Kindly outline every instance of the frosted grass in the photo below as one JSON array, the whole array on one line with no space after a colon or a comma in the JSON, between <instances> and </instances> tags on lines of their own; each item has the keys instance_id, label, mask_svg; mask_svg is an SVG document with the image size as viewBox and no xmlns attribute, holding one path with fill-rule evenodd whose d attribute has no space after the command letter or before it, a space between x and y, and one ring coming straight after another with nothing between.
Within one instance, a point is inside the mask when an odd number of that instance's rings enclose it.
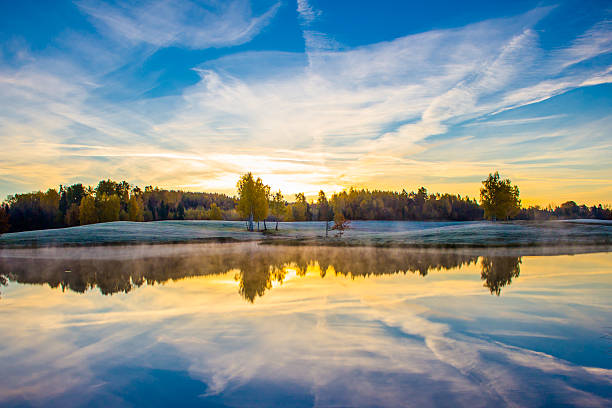
<instances>
[{"instance_id":1,"label":"frosted grass","mask_svg":"<svg viewBox=\"0 0 612 408\"><path fill-rule=\"evenodd\" d=\"M601 222L559 221L499 222L495 223L483 221L468 222L354 221L342 237L337 237L335 231L331 231L328 239L324 238L325 231L324 222L302 222L280 223L278 232L274 231L275 223L268 223L269 234L246 231L244 222L236 221L163 221L140 223L122 221L59 229L31 231L0 235L0 247L87 245L176 243L230 241L264 241L274 243L349 245L461 246L511 246L612 244L612 223Z\"/></svg>"}]
</instances>

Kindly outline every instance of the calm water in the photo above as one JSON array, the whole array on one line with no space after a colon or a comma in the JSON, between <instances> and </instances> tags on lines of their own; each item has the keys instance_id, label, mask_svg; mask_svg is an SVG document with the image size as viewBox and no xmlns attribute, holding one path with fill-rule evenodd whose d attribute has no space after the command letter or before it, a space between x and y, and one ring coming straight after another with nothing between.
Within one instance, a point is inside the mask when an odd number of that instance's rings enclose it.
<instances>
[{"instance_id":1,"label":"calm water","mask_svg":"<svg viewBox=\"0 0 612 408\"><path fill-rule=\"evenodd\" d=\"M265 246L248 244L1 250L0 260L0 406L307 406L330 407L361 406L612 406L612 253L541 256L526 255L518 250L497 250L493 252Z\"/></svg>"}]
</instances>

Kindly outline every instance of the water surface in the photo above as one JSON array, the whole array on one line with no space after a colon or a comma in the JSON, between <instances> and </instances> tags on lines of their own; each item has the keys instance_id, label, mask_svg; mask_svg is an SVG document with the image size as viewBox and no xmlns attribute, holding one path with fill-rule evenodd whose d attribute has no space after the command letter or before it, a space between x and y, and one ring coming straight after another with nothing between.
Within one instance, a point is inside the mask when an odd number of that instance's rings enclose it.
<instances>
[{"instance_id":1,"label":"water surface","mask_svg":"<svg viewBox=\"0 0 612 408\"><path fill-rule=\"evenodd\" d=\"M428 250L265 246L252 243L212 245L174 245L78 248L5 249L0 252L0 406L244 406L490 406L495 404L522 406L610 406L612 399L612 252L537 257L524 250Z\"/></svg>"}]
</instances>

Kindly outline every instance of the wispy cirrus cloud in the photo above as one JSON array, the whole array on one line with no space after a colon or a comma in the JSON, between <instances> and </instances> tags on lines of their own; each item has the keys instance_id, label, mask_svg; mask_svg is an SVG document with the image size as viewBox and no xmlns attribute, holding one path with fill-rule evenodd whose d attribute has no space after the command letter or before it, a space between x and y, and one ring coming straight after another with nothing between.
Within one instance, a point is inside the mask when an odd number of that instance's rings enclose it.
<instances>
[{"instance_id":1,"label":"wispy cirrus cloud","mask_svg":"<svg viewBox=\"0 0 612 408\"><path fill-rule=\"evenodd\" d=\"M429 136L447 133L454 124L543 100L578 86L584 79L598 74L592 69L568 73L555 80L548 80L548 73L533 68L552 59L538 47L537 33L528 26L538 21L535 17L545 15L546 10L537 10L518 19L486 22L458 29L429 32L350 50L322 52L317 50L311 54L307 69L292 68L289 74L250 81L248 75L241 78L202 68L202 82L185 92L186 105L192 108L180 112L175 119L161 126L160 130L180 138L195 134L222 135L260 145L270 156L280 146L290 150L301 150L323 159L317 166L346 168L344 161L334 162L332 153L341 149L343 157L353 160L346 172L356 177L342 180L346 183L356 183L378 160L393 160L397 167L388 170L399 174L407 170L400 162L429 148ZM230 122L241 126L220 131L210 124ZM203 111L208 119L197 122ZM252 54L253 61L264 56ZM274 54L267 54L265 58L274 58ZM478 166L477 172L487 171Z\"/></svg>"},{"instance_id":2,"label":"wispy cirrus cloud","mask_svg":"<svg viewBox=\"0 0 612 408\"><path fill-rule=\"evenodd\" d=\"M315 8L310 4L308 0L297 0L297 11L304 40L305 49L307 54L311 54L320 51L331 51L341 48L341 44L334 40L330 35L314 29L312 27L322 15L322 11Z\"/></svg>"},{"instance_id":3,"label":"wispy cirrus cloud","mask_svg":"<svg viewBox=\"0 0 612 408\"><path fill-rule=\"evenodd\" d=\"M101 5L83 2L78 5L99 26L104 38L91 42L102 62L96 68L67 53L24 60L18 67L0 67L0 90L5 111L1 112L0 136L7 148L1 154L0 178L13 178L29 189L42 185L41 173L48 183L93 182L101 177L126 177L132 182L217 190L233 193L236 175L250 169L287 193L333 191L353 185L389 188L415 188L424 183L435 189L477 194L478 179L495 167L507 171L523 188L523 194L536 195L541 189L531 190L529 157L557 158L555 165L539 163L553 181L583 166L582 180L606 179L603 161L599 171L589 170L590 160L583 154L576 156L571 169L559 162L581 137L585 127L556 121L568 111L504 118L504 112L516 111L580 87L611 82L605 57L609 55L609 23L600 21L562 46L549 51L541 46L537 24L552 13L550 8L539 8L515 17L483 21L461 27L429 31L357 47L333 46L332 36L315 30L317 19L324 15L302 0L296 5L306 43L305 52L250 51L235 53L192 67L200 79L177 95L122 101L99 96L109 85L109 75L127 60L137 65L150 55L139 51L139 43L154 48L172 46L191 48L223 46L249 40L272 17L278 5L255 17L243 2L224 5L215 14L191 3L180 3L162 24L153 24L169 4L158 1L141 6ZM536 117L549 123L557 141L544 152L516 149L511 143L537 137L523 128L514 134L488 138L476 124L490 124L509 131L515 126L537 125ZM601 136L605 129L590 127L587 134L596 135L586 145L602 155L611 150ZM102 53L107 38L128 40L117 51L109 54ZM444 180L456 172L474 181L470 187ZM63 36L64 40L81 50L88 39ZM317 44L308 42L309 31L322 40ZM191 18L215 21L198 27ZM597 197L609 197L611 191L602 189ZM604 126L602 121L595 121L593 126Z\"/></svg>"},{"instance_id":4,"label":"wispy cirrus cloud","mask_svg":"<svg viewBox=\"0 0 612 408\"><path fill-rule=\"evenodd\" d=\"M507 126L529 124L535 123L548 120L552 120L562 118L567 115L561 114L556 115L552 115L533 117L516 119L498 120L477 121L463 125L467 127L480 126Z\"/></svg>"},{"instance_id":5,"label":"wispy cirrus cloud","mask_svg":"<svg viewBox=\"0 0 612 408\"><path fill-rule=\"evenodd\" d=\"M302 24L308 25L315 21L315 19L321 15L321 11L314 8L309 4L308 0L297 0L297 11L302 21Z\"/></svg>"},{"instance_id":6,"label":"wispy cirrus cloud","mask_svg":"<svg viewBox=\"0 0 612 408\"><path fill-rule=\"evenodd\" d=\"M184 0L175 1L161 0L137 4L93 2L85 0L77 3L80 9L87 13L102 30L120 41L127 40L161 46L177 45L197 49L243 44L251 40L261 29L267 25L277 12L280 3L275 4L262 14L257 16L253 15L249 2L241 0L237 1L222 2L215 4L202 4L196 1Z\"/></svg>"},{"instance_id":7,"label":"wispy cirrus cloud","mask_svg":"<svg viewBox=\"0 0 612 408\"><path fill-rule=\"evenodd\" d=\"M559 65L561 69L574 65L600 55L612 52L612 19L607 18L597 23L590 29L581 35L573 41L570 47L561 49L558 53Z\"/></svg>"}]
</instances>

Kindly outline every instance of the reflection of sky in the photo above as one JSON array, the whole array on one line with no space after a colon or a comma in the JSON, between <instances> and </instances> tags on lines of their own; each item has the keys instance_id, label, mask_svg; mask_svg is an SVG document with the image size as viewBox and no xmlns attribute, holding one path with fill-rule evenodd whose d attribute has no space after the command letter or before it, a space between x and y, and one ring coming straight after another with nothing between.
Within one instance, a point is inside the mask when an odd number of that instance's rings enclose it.
<instances>
[{"instance_id":1,"label":"reflection of sky","mask_svg":"<svg viewBox=\"0 0 612 408\"><path fill-rule=\"evenodd\" d=\"M314 262L304 276L289 264L284 279L252 304L237 296L236 270L223 275L189 278L136 289L128 294L101 295L97 290L82 294L36 285L10 284L2 290L0 308L0 404L92 405L129 404L163 405L178 397L186 406L206 402L220 406L267 406L272 404L298 406L372 405L387 406L436 404L445 405L489 406L496 403L521 406L565 403L582 406L608 406L612 397L612 361L609 354L610 342L603 338L612 316L609 294L612 287L611 253L552 257L523 257L520 276L497 297L482 286L478 264L445 271L432 271L425 278L414 274L353 278L327 273L324 279Z\"/></svg>"}]
</instances>

